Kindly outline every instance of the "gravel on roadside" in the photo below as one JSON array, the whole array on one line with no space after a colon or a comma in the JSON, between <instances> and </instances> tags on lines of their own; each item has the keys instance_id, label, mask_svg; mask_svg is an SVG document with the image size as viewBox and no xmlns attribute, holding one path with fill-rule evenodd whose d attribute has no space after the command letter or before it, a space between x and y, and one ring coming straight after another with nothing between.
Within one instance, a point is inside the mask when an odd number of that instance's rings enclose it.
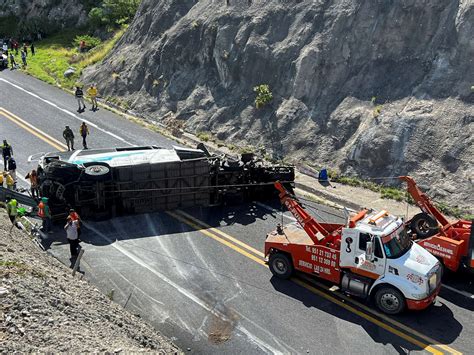
<instances>
[{"instance_id":1,"label":"gravel on roadside","mask_svg":"<svg viewBox=\"0 0 474 355\"><path fill-rule=\"evenodd\" d=\"M71 275L71 270L48 254L40 250L31 240L28 234L15 228L10 231L11 225L3 209L0 210L0 335L1 353L58 352L102 352L111 353L150 352L164 354L172 354L183 353L180 349L149 325L110 300L92 285L85 281Z\"/></svg>"}]
</instances>

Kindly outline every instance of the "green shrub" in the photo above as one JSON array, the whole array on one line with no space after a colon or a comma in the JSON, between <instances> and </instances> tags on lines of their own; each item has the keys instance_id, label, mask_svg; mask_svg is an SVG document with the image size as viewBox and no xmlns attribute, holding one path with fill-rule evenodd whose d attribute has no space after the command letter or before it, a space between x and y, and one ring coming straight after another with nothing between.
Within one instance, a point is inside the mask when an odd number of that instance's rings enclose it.
<instances>
[{"instance_id":1,"label":"green shrub","mask_svg":"<svg viewBox=\"0 0 474 355\"><path fill-rule=\"evenodd\" d=\"M253 90L256 94L255 103L256 108L260 108L266 105L270 102L272 101L273 97L272 93L270 90L269 86L266 84L262 84L253 88Z\"/></svg>"},{"instance_id":2,"label":"green shrub","mask_svg":"<svg viewBox=\"0 0 474 355\"><path fill-rule=\"evenodd\" d=\"M206 132L199 132L198 131L197 136L200 140L204 142L208 142L211 138L211 137L210 133Z\"/></svg>"},{"instance_id":3,"label":"green shrub","mask_svg":"<svg viewBox=\"0 0 474 355\"><path fill-rule=\"evenodd\" d=\"M101 40L99 38L87 35L80 35L76 36L73 42L74 47L79 47L81 41L84 41L85 43L86 48L89 50L101 44Z\"/></svg>"},{"instance_id":4,"label":"green shrub","mask_svg":"<svg viewBox=\"0 0 474 355\"><path fill-rule=\"evenodd\" d=\"M140 0L104 0L99 7L95 7L91 9L88 15L89 17L90 24L95 27L110 26L120 26L129 23L134 17L140 3Z\"/></svg>"},{"instance_id":5,"label":"green shrub","mask_svg":"<svg viewBox=\"0 0 474 355\"><path fill-rule=\"evenodd\" d=\"M93 27L97 28L105 25L109 22L105 15L104 12L103 8L93 7L90 11L88 15L90 25Z\"/></svg>"}]
</instances>

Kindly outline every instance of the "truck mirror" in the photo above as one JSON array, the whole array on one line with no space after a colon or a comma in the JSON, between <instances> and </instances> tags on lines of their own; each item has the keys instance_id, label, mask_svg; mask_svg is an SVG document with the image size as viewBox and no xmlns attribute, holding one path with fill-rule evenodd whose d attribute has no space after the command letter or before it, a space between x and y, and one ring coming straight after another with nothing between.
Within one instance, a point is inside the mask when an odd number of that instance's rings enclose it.
<instances>
[{"instance_id":1,"label":"truck mirror","mask_svg":"<svg viewBox=\"0 0 474 355\"><path fill-rule=\"evenodd\" d=\"M369 242L367 242L366 246L365 259L368 261L372 262L374 259L373 242L371 241Z\"/></svg>"}]
</instances>

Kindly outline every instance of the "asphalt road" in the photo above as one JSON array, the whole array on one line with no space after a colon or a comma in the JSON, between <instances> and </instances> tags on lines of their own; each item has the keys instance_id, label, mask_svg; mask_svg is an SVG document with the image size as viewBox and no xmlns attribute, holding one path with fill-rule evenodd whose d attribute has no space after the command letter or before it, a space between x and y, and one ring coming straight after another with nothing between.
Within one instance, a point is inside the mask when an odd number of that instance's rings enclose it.
<instances>
[{"instance_id":1,"label":"asphalt road","mask_svg":"<svg viewBox=\"0 0 474 355\"><path fill-rule=\"evenodd\" d=\"M329 290L330 285L303 280L300 276L288 282L275 279L263 262L262 254L265 235L281 221L291 222L291 215L278 213L279 205L265 206L256 202L243 205L174 211L122 217L106 222L86 222L82 237L85 252L81 267L85 276L106 294L112 294L115 301L153 324L185 350L197 353L334 353L343 353L472 352L474 335L472 310L474 306L472 278L466 275L450 277L435 305L425 311L393 317L382 316L368 305ZM67 124L76 132L84 119L91 123L90 148L151 144L170 147L174 142L106 110L78 114L75 99L65 92L17 72L3 71L0 75L0 139L7 139L13 146L19 174L23 176L35 165L26 160L32 154L63 149L62 131ZM68 264L69 249L60 224L45 242L54 256ZM340 220L340 212L326 207L310 204L323 219L330 221Z\"/></svg>"}]
</instances>

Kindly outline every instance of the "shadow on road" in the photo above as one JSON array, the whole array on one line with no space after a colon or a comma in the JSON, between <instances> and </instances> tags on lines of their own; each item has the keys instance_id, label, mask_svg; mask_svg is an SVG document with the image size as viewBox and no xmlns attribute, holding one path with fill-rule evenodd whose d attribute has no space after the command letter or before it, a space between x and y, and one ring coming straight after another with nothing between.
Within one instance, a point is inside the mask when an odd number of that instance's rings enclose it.
<instances>
[{"instance_id":1,"label":"shadow on road","mask_svg":"<svg viewBox=\"0 0 474 355\"><path fill-rule=\"evenodd\" d=\"M280 292L301 302L308 308L314 308L334 316L338 318L361 326L374 341L381 344L391 344L398 353L405 354L410 351L419 351L424 349L402 338L347 310L293 282L272 277L270 281L276 291ZM418 312L407 312L399 316L393 316L392 318L416 330L425 335L435 339L441 343L450 344L459 336L463 328L461 324L455 319L450 309L446 305L438 303L424 311ZM382 320L382 322L390 326L390 324ZM425 344L427 340L421 339ZM414 336L408 333L409 336Z\"/></svg>"}]
</instances>

